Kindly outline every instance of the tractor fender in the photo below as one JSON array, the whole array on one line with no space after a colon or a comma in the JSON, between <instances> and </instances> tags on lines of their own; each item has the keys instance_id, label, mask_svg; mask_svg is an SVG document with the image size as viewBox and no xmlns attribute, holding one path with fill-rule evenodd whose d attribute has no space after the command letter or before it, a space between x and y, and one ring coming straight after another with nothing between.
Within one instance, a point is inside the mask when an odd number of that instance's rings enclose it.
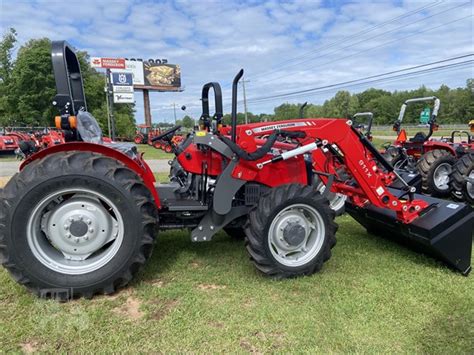
<instances>
[{"instance_id":1,"label":"tractor fender","mask_svg":"<svg viewBox=\"0 0 474 355\"><path fill-rule=\"evenodd\" d=\"M425 142L423 147L425 152L437 149L443 150L447 151L454 156L456 156L457 155L455 149L449 144L443 142L435 141L429 141Z\"/></svg>"},{"instance_id":2,"label":"tractor fender","mask_svg":"<svg viewBox=\"0 0 474 355\"><path fill-rule=\"evenodd\" d=\"M155 201L154 202L159 210L161 206L159 196L154 185L155 181L155 178L148 164L143 160L135 160L120 151L105 145L85 142L71 142L52 146L44 149L43 149L27 158L20 166L20 171L24 169L27 165L36 160L41 159L48 155L61 152L74 151L84 151L97 153L119 161L132 170L143 179L145 185L150 191Z\"/></svg>"}]
</instances>

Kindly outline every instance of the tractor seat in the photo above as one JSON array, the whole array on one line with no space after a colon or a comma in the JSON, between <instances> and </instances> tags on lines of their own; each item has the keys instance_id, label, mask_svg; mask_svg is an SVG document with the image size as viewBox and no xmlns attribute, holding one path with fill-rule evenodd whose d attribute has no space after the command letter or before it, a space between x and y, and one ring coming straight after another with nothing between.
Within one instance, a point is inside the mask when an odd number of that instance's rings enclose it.
<instances>
[{"instance_id":1,"label":"tractor seat","mask_svg":"<svg viewBox=\"0 0 474 355\"><path fill-rule=\"evenodd\" d=\"M409 139L410 142L417 143L422 143L426 141L426 137L425 133L421 132L417 132L414 137Z\"/></svg>"},{"instance_id":2,"label":"tractor seat","mask_svg":"<svg viewBox=\"0 0 474 355\"><path fill-rule=\"evenodd\" d=\"M86 111L80 110L77 116L77 129L82 140L85 142L100 144L112 148L125 154L132 158L138 157L138 152L136 147L134 143L120 142L104 142L102 138L102 131L97 121L94 116L90 113Z\"/></svg>"}]
</instances>

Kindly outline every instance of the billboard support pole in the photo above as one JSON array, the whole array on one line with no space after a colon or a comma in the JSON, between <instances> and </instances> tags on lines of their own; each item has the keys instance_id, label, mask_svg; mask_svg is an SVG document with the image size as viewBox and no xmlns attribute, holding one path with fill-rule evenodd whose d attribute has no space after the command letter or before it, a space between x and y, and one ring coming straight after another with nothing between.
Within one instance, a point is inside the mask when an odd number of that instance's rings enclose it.
<instances>
[{"instance_id":1,"label":"billboard support pole","mask_svg":"<svg viewBox=\"0 0 474 355\"><path fill-rule=\"evenodd\" d=\"M108 137L111 138L111 124L109 106L109 93L107 75L106 73L105 80L105 85L104 90L106 94L106 103L107 115L108 133Z\"/></svg>"},{"instance_id":2,"label":"billboard support pole","mask_svg":"<svg viewBox=\"0 0 474 355\"><path fill-rule=\"evenodd\" d=\"M108 120L109 122L109 137L113 140L115 140L115 126L113 110L113 103L112 84L110 78L111 73L110 69L106 69L107 95Z\"/></svg>"},{"instance_id":3,"label":"billboard support pole","mask_svg":"<svg viewBox=\"0 0 474 355\"><path fill-rule=\"evenodd\" d=\"M147 89L143 89L144 109L145 121L145 125L151 127L152 125L152 121L150 105L149 92L149 90Z\"/></svg>"}]
</instances>

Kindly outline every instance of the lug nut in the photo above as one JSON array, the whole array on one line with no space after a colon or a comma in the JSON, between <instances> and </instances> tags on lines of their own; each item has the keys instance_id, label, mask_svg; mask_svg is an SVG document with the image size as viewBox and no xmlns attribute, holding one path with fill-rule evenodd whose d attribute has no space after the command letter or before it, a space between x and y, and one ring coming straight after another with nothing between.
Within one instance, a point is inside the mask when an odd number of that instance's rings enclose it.
<instances>
[{"instance_id":1,"label":"lug nut","mask_svg":"<svg viewBox=\"0 0 474 355\"><path fill-rule=\"evenodd\" d=\"M80 239L79 238L75 238L75 242L78 243L80 242Z\"/></svg>"},{"instance_id":2,"label":"lug nut","mask_svg":"<svg viewBox=\"0 0 474 355\"><path fill-rule=\"evenodd\" d=\"M64 229L67 230L69 229L69 226L68 225L64 225Z\"/></svg>"},{"instance_id":3,"label":"lug nut","mask_svg":"<svg viewBox=\"0 0 474 355\"><path fill-rule=\"evenodd\" d=\"M89 225L93 224L92 223L92 222L89 218L87 221L88 226Z\"/></svg>"},{"instance_id":4,"label":"lug nut","mask_svg":"<svg viewBox=\"0 0 474 355\"><path fill-rule=\"evenodd\" d=\"M93 233L94 231L93 227L92 229L91 227L89 230L90 233Z\"/></svg>"},{"instance_id":5,"label":"lug nut","mask_svg":"<svg viewBox=\"0 0 474 355\"><path fill-rule=\"evenodd\" d=\"M67 238L71 238L71 234L69 233L67 233L66 236Z\"/></svg>"}]
</instances>

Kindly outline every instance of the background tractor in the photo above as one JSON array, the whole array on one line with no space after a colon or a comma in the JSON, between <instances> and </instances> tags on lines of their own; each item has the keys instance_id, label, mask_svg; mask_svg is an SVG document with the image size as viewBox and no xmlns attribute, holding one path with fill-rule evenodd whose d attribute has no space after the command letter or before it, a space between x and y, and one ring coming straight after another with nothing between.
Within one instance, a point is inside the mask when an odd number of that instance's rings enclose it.
<instances>
[{"instance_id":1,"label":"background tractor","mask_svg":"<svg viewBox=\"0 0 474 355\"><path fill-rule=\"evenodd\" d=\"M64 42L53 42L53 64L58 92L54 100L60 112L59 120L68 142L41 150L24 161L19 171L7 184L0 194L0 259L13 278L40 296L64 299L83 296L88 298L98 293L109 294L128 283L151 255L156 231L188 228L192 242L209 242L222 228L245 236L245 246L250 259L260 274L279 279L310 275L321 270L331 257L331 250L336 244L337 225L327 197L329 192L345 194L347 212L371 233L412 244L467 276L470 270L474 213L470 206L420 195L398 174L366 137L347 119L311 118L237 125L237 89L243 70L233 79L231 126L223 125L221 86L214 81L203 86L201 129L191 132L181 144L174 147L177 164L169 184L156 184L154 175L133 144L103 142L99 125L87 110L79 64L73 50ZM170 143L181 126L176 126L156 137ZM209 114L209 90L214 92L216 103L214 116ZM322 194L313 184L316 176L326 187Z\"/></svg>"},{"instance_id":2,"label":"background tractor","mask_svg":"<svg viewBox=\"0 0 474 355\"><path fill-rule=\"evenodd\" d=\"M137 125L136 136L135 134L134 140L133 140L135 144L144 144L153 145L152 140L154 138L159 135L162 131L158 128L155 128L148 126L144 124L139 124L141 125Z\"/></svg>"},{"instance_id":3,"label":"background tractor","mask_svg":"<svg viewBox=\"0 0 474 355\"><path fill-rule=\"evenodd\" d=\"M416 171L421 175L422 181L422 191L433 196L445 197L449 196L451 190L450 175L452 172L452 167L458 158L462 157L469 149L474 148L474 145L470 138L468 133L464 131L453 131L450 138L433 139L431 134L439 128L436 122L440 105L440 100L434 96L406 100L402 106L398 117L392 129L398 133L397 139L385 149L384 156L392 165L398 169L406 169L410 171ZM408 138L406 130L401 128L406 109L408 105L422 102L433 102L434 106L429 120L427 124L429 128L428 135L420 131L415 134L412 138ZM464 141L456 142L456 137L464 134L467 133L468 140Z\"/></svg>"}]
</instances>

